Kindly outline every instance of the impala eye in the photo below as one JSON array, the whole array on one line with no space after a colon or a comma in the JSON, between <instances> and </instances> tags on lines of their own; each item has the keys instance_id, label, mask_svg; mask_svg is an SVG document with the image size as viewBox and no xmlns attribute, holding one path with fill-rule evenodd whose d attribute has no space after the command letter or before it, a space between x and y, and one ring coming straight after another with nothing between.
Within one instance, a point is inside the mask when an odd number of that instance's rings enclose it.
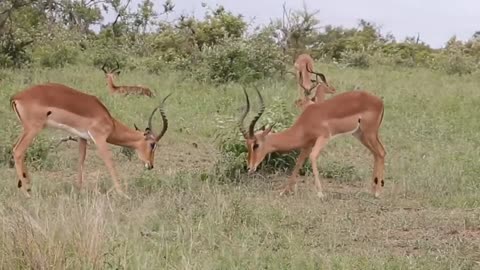
<instances>
[{"instance_id":1,"label":"impala eye","mask_svg":"<svg viewBox=\"0 0 480 270\"><path fill-rule=\"evenodd\" d=\"M150 145L152 150L154 150L156 147L156 143L151 143Z\"/></svg>"},{"instance_id":2,"label":"impala eye","mask_svg":"<svg viewBox=\"0 0 480 270\"><path fill-rule=\"evenodd\" d=\"M256 150L259 146L259 144L258 143L254 143L253 148L253 150Z\"/></svg>"}]
</instances>

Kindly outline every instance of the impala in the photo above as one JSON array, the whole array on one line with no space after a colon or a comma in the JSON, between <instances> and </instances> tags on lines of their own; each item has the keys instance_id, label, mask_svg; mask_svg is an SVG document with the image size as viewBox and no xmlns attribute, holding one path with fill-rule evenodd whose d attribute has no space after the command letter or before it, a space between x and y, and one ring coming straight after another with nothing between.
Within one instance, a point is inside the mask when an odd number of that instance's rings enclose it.
<instances>
[{"instance_id":1,"label":"impala","mask_svg":"<svg viewBox=\"0 0 480 270\"><path fill-rule=\"evenodd\" d=\"M321 76L322 81L315 80L316 84L311 87L308 90L303 83L300 75L299 85L304 91L304 98L298 99L295 101L295 105L302 110L303 110L308 106L314 103L319 103L325 101L325 94L336 94L336 88L330 85L326 82L326 78L322 73ZM310 97L311 91L316 88L315 94L311 99Z\"/></svg>"},{"instance_id":2,"label":"impala","mask_svg":"<svg viewBox=\"0 0 480 270\"><path fill-rule=\"evenodd\" d=\"M135 124L135 129L131 129L113 117L105 106L97 97L84 93L61 84L48 83L32 86L18 93L11 98L11 106L23 126L23 130L13 149L13 154L18 181L18 186L29 198L31 191L31 180L24 162L25 153L27 149L37 135L45 128L55 128L64 130L78 137L79 148L78 179L76 185L78 189L82 188L84 164L86 154L87 140L92 141L96 146L99 155L105 164L111 176L114 185L109 191L115 188L119 194L128 197L121 188L108 145L109 144L127 147L135 150L139 158L150 171L154 165L154 154L158 143L168 129L168 121L163 109L163 104L170 94L165 97L159 106L153 110L148 120L148 126L144 131L140 131ZM152 129L152 118L157 110L161 113L163 125L162 131L157 135Z\"/></svg>"},{"instance_id":3,"label":"impala","mask_svg":"<svg viewBox=\"0 0 480 270\"><path fill-rule=\"evenodd\" d=\"M107 79L107 84L111 94L115 94L115 93L127 95L129 94L142 95L150 97L154 96L153 95L152 91L148 88L143 86L116 86L114 83L114 77L119 75L120 73L119 67L120 68L118 61L117 63L117 67L109 71L105 70L106 64L103 65L101 69L103 70Z\"/></svg>"},{"instance_id":4,"label":"impala","mask_svg":"<svg viewBox=\"0 0 480 270\"><path fill-rule=\"evenodd\" d=\"M296 59L294 65L296 72L296 79L300 82L300 86L305 86L306 88L310 88L312 83L318 83L318 80L312 80L311 77L312 74L316 75L316 79L319 75L326 84L326 81L323 74L313 71L314 61L310 55L306 54L300 54ZM301 89L302 88L298 87L299 95L300 95L300 99L304 99L304 94Z\"/></svg>"},{"instance_id":5,"label":"impala","mask_svg":"<svg viewBox=\"0 0 480 270\"><path fill-rule=\"evenodd\" d=\"M285 187L280 194L288 194L296 188L298 173L308 156L311 162L316 190L319 197L324 196L317 166L317 160L321 151L325 147L329 140L340 135L351 134L370 150L374 157L373 180L372 192L378 198L384 185L384 161L386 152L379 138L379 129L383 119L384 109L383 100L365 91L344 92L320 103L311 104L304 109L290 128L276 133L272 132L272 127L255 132L255 125L265 110L264 101L258 89L256 89L261 105L260 110L249 125L248 132L244 127L244 120L250 109L250 104L248 95L244 89L247 104L246 109L239 121L238 126L246 141L246 145L248 150L247 165L249 173L255 172L258 166L269 153L276 152L285 152L300 148L300 153L293 170L291 177L286 183Z\"/></svg>"}]
</instances>

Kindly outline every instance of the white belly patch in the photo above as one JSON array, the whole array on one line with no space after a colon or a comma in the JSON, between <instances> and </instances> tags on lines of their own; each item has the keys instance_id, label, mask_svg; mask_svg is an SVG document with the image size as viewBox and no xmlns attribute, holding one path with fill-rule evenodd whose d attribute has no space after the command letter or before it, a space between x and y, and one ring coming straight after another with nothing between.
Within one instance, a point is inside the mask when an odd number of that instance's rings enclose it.
<instances>
[{"instance_id":1,"label":"white belly patch","mask_svg":"<svg viewBox=\"0 0 480 270\"><path fill-rule=\"evenodd\" d=\"M333 135L331 133L330 139L333 139L340 136L347 135L351 135L355 133L359 130L360 126L360 122L358 122L357 127L351 131L348 131L346 132Z\"/></svg>"},{"instance_id":2,"label":"white belly patch","mask_svg":"<svg viewBox=\"0 0 480 270\"><path fill-rule=\"evenodd\" d=\"M88 140L93 140L93 139L90 132L87 130L79 130L64 124L59 123L54 121L50 119L48 119L47 122L47 126L51 128L61 129L66 131L79 137Z\"/></svg>"}]
</instances>

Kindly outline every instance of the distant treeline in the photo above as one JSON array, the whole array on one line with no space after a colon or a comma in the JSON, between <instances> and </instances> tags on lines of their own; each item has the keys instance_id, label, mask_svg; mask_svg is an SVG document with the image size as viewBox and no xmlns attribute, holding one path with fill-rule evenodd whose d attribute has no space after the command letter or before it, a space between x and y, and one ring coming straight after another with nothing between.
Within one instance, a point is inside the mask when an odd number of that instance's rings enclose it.
<instances>
[{"instance_id":1,"label":"distant treeline","mask_svg":"<svg viewBox=\"0 0 480 270\"><path fill-rule=\"evenodd\" d=\"M188 15L171 18L176 4L170 0L165 1L161 6L154 7L154 0L145 0L136 7L131 6L130 0L4 0L0 2L0 68L43 67L60 67L71 64L85 64L99 67L106 63L111 66L118 60L124 68L143 68L151 72L160 72L167 69L189 71L199 80L220 83L231 81L249 81L268 76L283 74L291 65L297 55L305 52L324 62L335 62L340 65L367 68L371 65L385 65L409 67L419 66L443 71L449 74L468 74L479 68L480 50L480 32L473 33L469 41L460 41L453 37L440 49L432 49L416 35L399 42L393 35L382 35L374 23L360 20L356 28L347 28L320 24L316 10L288 10L284 5L284 14L267 25L259 27L251 27L241 14L236 14L221 6L211 7L204 5L205 16L198 18ZM113 15L114 21L105 24L102 12ZM95 26L100 27L98 33L91 30Z\"/></svg>"}]
</instances>

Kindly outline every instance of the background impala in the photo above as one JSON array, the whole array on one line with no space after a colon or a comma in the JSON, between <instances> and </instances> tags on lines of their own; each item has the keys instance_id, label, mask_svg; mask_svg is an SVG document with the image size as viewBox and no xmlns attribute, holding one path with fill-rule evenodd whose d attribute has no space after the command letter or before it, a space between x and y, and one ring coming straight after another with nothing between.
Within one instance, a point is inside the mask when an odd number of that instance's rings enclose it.
<instances>
[{"instance_id":1,"label":"background impala","mask_svg":"<svg viewBox=\"0 0 480 270\"><path fill-rule=\"evenodd\" d=\"M108 71L105 69L106 65L105 63L101 68L106 76L107 84L111 94L116 94L131 95L129 94L148 96L148 97L152 97L154 96L151 90L148 88L144 86L129 86L125 85L117 86L114 82L115 76L118 76L120 73L120 69L119 71L120 66L118 62L116 62L117 67Z\"/></svg>"}]
</instances>

